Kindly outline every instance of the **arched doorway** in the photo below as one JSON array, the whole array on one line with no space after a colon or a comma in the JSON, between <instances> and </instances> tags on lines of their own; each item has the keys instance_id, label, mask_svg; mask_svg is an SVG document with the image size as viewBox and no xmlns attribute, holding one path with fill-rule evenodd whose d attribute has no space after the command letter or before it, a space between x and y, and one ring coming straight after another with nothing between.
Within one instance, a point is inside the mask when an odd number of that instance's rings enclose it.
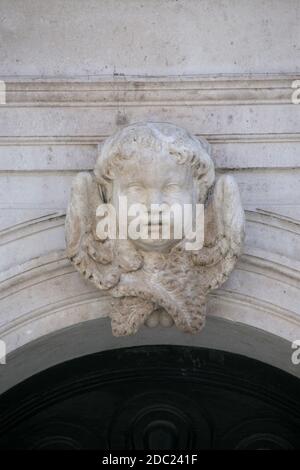
<instances>
[{"instance_id":1,"label":"arched doorway","mask_svg":"<svg viewBox=\"0 0 300 470\"><path fill-rule=\"evenodd\" d=\"M104 351L68 361L48 369L15 386L0 397L0 448L51 449L185 449L285 449L300 447L300 381L287 373L258 361L234 354L210 349L184 346L160 346L156 345L126 348Z\"/></svg>"}]
</instances>

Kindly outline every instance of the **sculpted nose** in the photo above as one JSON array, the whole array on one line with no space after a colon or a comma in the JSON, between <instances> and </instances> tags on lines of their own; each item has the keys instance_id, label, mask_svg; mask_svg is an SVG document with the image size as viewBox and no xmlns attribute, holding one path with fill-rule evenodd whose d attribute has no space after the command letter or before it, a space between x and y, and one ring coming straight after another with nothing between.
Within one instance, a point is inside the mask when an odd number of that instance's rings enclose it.
<instances>
[{"instance_id":1,"label":"sculpted nose","mask_svg":"<svg viewBox=\"0 0 300 470\"><path fill-rule=\"evenodd\" d=\"M162 199L162 195L160 191L158 190L151 190L153 191L149 191L147 201L147 207L149 211L151 208L151 204L160 204L163 202Z\"/></svg>"}]
</instances>

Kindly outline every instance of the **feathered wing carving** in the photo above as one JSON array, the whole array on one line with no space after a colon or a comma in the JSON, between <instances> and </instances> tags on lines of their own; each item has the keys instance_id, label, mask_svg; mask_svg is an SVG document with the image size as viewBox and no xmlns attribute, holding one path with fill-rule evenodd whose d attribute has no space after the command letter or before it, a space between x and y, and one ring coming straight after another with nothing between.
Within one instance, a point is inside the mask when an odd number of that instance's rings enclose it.
<instances>
[{"instance_id":1,"label":"feathered wing carving","mask_svg":"<svg viewBox=\"0 0 300 470\"><path fill-rule=\"evenodd\" d=\"M120 269L113 264L113 240L100 241L96 237L96 209L103 201L100 191L94 176L86 172L84 173L79 173L74 180L71 190L71 195L66 218L66 234L67 256L71 259L77 270L100 289L104 290L108 289L117 284L120 276Z\"/></svg>"},{"instance_id":2,"label":"feathered wing carving","mask_svg":"<svg viewBox=\"0 0 300 470\"><path fill-rule=\"evenodd\" d=\"M193 262L198 266L203 266L213 279L213 283L208 286L209 290L216 288L225 281L233 268L236 261L241 253L244 237L245 229L244 212L242 206L238 187L233 177L225 175L219 178L214 186L214 190L209 199L205 212L205 236L204 247L193 256Z\"/></svg>"},{"instance_id":3,"label":"feathered wing carving","mask_svg":"<svg viewBox=\"0 0 300 470\"><path fill-rule=\"evenodd\" d=\"M236 262L241 253L245 230L244 212L242 206L238 186L232 176L224 175L218 179L211 193L205 209L205 239L203 248L196 253L191 254L193 267L187 262L186 267L187 271L185 275L185 295L187 300L185 308L172 315L178 328L184 331L197 332L205 326L207 296L210 291L217 288L226 281Z\"/></svg>"},{"instance_id":4,"label":"feathered wing carving","mask_svg":"<svg viewBox=\"0 0 300 470\"><path fill-rule=\"evenodd\" d=\"M151 302L137 296L133 296L129 291L119 298L113 298L111 305L110 317L111 319L112 332L114 336L122 336L135 334L155 309L155 305Z\"/></svg>"}]
</instances>

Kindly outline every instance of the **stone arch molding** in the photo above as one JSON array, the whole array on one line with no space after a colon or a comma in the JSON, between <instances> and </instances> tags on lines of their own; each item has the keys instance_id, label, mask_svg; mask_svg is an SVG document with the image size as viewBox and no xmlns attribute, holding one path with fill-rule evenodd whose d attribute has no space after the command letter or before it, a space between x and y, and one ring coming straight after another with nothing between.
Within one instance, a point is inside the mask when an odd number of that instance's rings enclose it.
<instances>
[{"instance_id":1,"label":"stone arch molding","mask_svg":"<svg viewBox=\"0 0 300 470\"><path fill-rule=\"evenodd\" d=\"M207 297L207 327L199 334L191 336L172 328L166 329L160 325L156 330L143 326L135 336L124 338L113 338L109 330L109 317L111 309L111 298L105 291L101 291L78 273L66 255L64 235L65 211L55 212L2 230L0 234L2 255L1 283L0 336L7 344L8 364L0 370L3 390L32 374L49 366L80 355L117 347L144 344L180 344L206 346L247 355L284 369L295 375L300 375L299 367L291 362L291 343L300 338L300 261L299 257L300 223L292 218L263 210L246 210L246 237L242 254L228 280L217 290L210 292ZM20 357L28 357L27 366L20 366ZM16 266L14 261L16 252L20 261Z\"/></svg>"}]
</instances>

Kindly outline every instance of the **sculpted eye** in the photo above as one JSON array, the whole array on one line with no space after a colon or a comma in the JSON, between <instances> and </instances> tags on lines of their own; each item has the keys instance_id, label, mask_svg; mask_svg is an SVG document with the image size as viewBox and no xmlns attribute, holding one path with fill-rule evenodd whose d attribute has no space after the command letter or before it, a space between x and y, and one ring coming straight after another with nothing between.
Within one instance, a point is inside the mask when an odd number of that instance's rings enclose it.
<instances>
[{"instance_id":1,"label":"sculpted eye","mask_svg":"<svg viewBox=\"0 0 300 470\"><path fill-rule=\"evenodd\" d=\"M129 184L131 185L127 186L127 190L128 194L137 195L141 196L144 193L142 192L146 189L141 184L137 183L135 184Z\"/></svg>"},{"instance_id":2,"label":"sculpted eye","mask_svg":"<svg viewBox=\"0 0 300 470\"><path fill-rule=\"evenodd\" d=\"M133 183L129 185L128 185L127 189L131 190L132 191L142 191L144 189L142 185L138 183Z\"/></svg>"},{"instance_id":3,"label":"sculpted eye","mask_svg":"<svg viewBox=\"0 0 300 470\"><path fill-rule=\"evenodd\" d=\"M181 190L180 186L178 184L174 183L170 183L168 184L164 187L164 191L171 192L177 192Z\"/></svg>"}]
</instances>

